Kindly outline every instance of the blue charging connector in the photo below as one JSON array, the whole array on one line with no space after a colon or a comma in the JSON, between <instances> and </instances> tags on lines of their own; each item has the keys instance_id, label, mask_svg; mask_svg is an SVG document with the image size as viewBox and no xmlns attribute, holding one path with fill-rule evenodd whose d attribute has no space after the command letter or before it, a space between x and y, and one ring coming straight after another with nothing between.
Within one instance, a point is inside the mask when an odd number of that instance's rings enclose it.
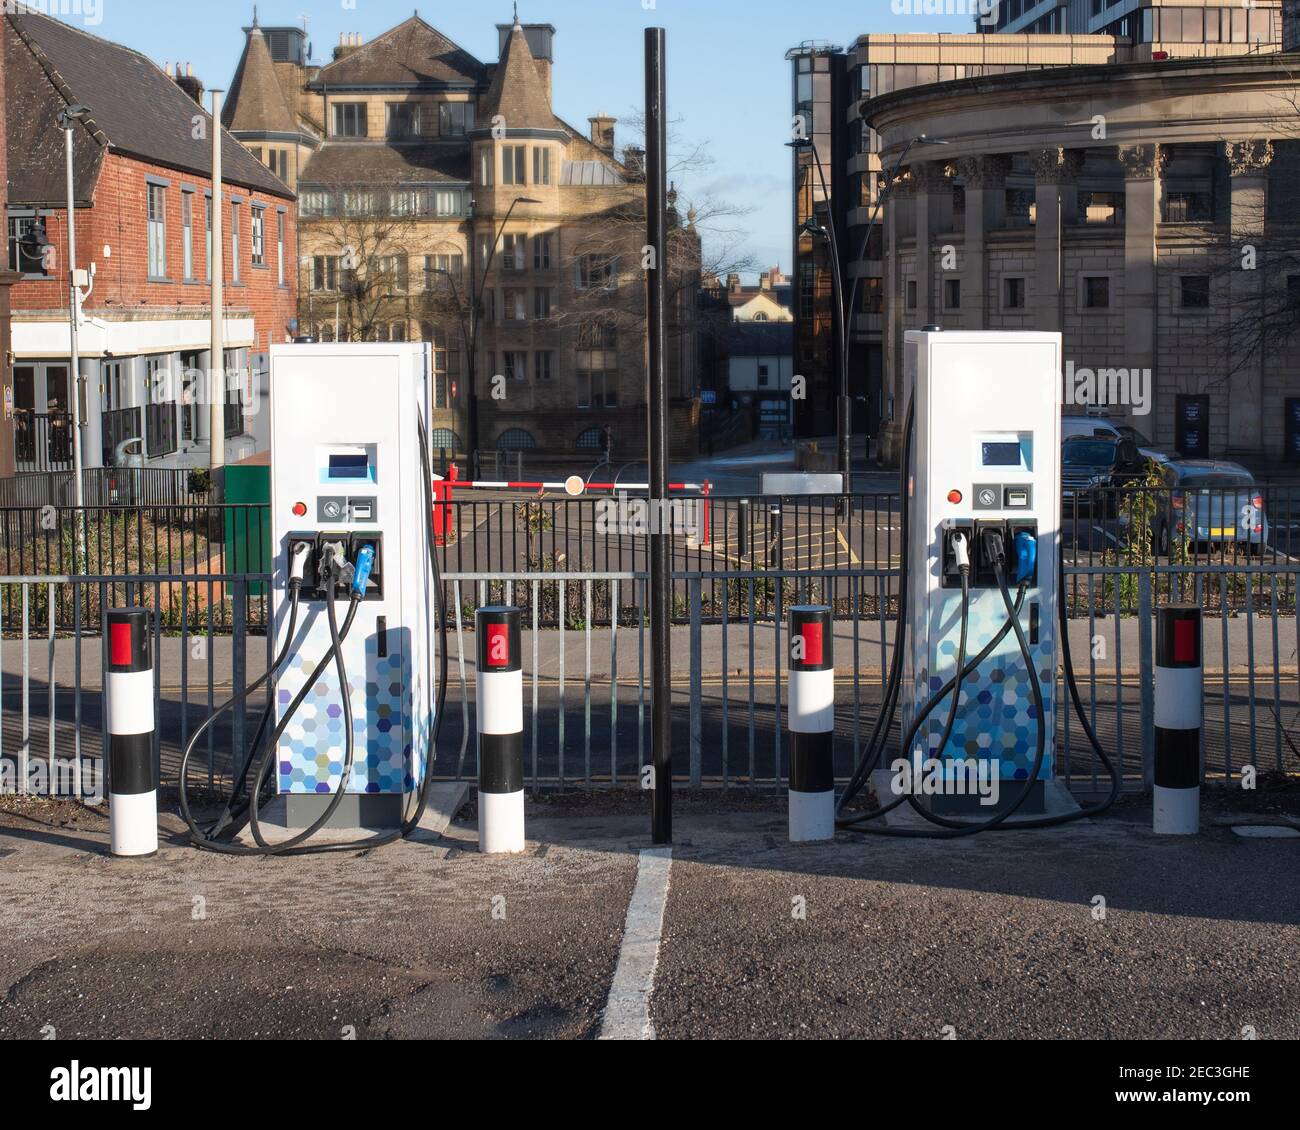
<instances>
[{"instance_id":1,"label":"blue charging connector","mask_svg":"<svg viewBox=\"0 0 1300 1130\"><path fill-rule=\"evenodd\" d=\"M358 553L350 592L355 596L364 597L368 581L374 565L375 551L373 546L367 545L362 547Z\"/></svg>"},{"instance_id":2,"label":"blue charging connector","mask_svg":"<svg viewBox=\"0 0 1300 1130\"><path fill-rule=\"evenodd\" d=\"M1030 532L1022 530L1015 535L1015 545L1017 565L1015 580L1017 584L1027 581L1034 575L1037 559L1037 544L1036 539Z\"/></svg>"}]
</instances>

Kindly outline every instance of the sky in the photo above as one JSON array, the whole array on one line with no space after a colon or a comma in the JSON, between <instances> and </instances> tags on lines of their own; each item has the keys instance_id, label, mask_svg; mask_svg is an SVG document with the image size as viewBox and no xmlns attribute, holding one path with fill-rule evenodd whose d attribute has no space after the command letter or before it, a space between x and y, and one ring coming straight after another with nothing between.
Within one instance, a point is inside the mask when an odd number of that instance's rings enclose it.
<instances>
[{"instance_id":1,"label":"sky","mask_svg":"<svg viewBox=\"0 0 1300 1130\"><path fill-rule=\"evenodd\" d=\"M643 101L643 27L664 26L668 51L668 105L677 156L700 148L709 162L684 172L679 188L683 202L713 198L738 212L718 222L736 235L711 239L719 262L747 257L757 266L791 267L789 122L792 115L790 69L784 52L806 40L819 40L847 47L860 33L971 31L970 0L519 0L520 20L555 25L554 109L574 127L586 129L588 117L601 111L621 118L640 114ZM189 63L206 86L229 86L245 41L241 28L251 22L252 2L221 0L32 0L33 4L96 34L139 50L159 63ZM474 56L488 63L497 60L497 24L512 20L511 0L259 0L258 15L263 26L307 23L316 63L328 62L341 32L360 32L368 41L409 17L414 11ZM638 140L629 129L616 129L617 147ZM721 245L734 241L736 250L722 254Z\"/></svg>"}]
</instances>

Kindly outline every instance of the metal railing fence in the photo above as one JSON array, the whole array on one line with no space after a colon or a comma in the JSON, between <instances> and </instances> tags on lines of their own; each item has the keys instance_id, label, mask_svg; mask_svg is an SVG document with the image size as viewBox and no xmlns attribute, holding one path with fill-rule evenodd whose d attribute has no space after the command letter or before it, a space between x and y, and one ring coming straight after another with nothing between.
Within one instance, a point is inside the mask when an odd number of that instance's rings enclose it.
<instances>
[{"instance_id":1,"label":"metal railing fence","mask_svg":"<svg viewBox=\"0 0 1300 1130\"><path fill-rule=\"evenodd\" d=\"M1300 773L1296 736L1300 720L1300 623L1286 603L1300 566L1254 563L1227 569L1216 565L1067 566L1071 648L1082 696L1095 730L1122 767L1128 790L1149 784L1152 761L1152 667L1154 608L1172 599L1192 600L1205 609L1205 769L1211 779L1235 779L1246 764L1264 771ZM164 610L170 597L194 614L155 620L157 752L163 783L174 784L180 749L214 704L262 672L271 655L265 605L269 574L0 576L6 618L0 642L0 756L29 766L34 757L98 758L103 746L101 610L137 602ZM835 770L847 777L875 721L897 634L896 567L837 572L734 570L677 574L687 600L673 631L676 772L692 786L781 787L786 773L784 615L789 604L841 593L834 623L837 672ZM649 759L647 580L642 572L520 572L446 574L450 675L448 706L434 769L441 777L475 777L473 608L484 603L517 603L524 608L525 758L533 788L632 784ZM1106 779L1058 685L1057 774L1082 793L1102 791ZM259 694L209 735L195 769L203 784L228 784L231 748L241 748L265 700Z\"/></svg>"}]
</instances>

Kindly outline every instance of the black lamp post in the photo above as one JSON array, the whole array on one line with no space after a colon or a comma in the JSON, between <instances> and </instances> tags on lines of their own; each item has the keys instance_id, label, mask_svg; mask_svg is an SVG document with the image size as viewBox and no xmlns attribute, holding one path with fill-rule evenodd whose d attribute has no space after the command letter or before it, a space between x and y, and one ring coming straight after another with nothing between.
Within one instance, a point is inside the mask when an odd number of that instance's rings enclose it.
<instances>
[{"instance_id":1,"label":"black lamp post","mask_svg":"<svg viewBox=\"0 0 1300 1130\"><path fill-rule=\"evenodd\" d=\"M806 137L787 142L787 146L797 151L811 150L823 194L828 203L826 227L817 224L810 218L802 227L811 234L827 239L832 266L832 285L838 313L839 339L839 386L837 420L838 466L842 477L842 516L846 518L851 486L852 406L848 391L849 364L853 314L861 276L855 273L846 296L833 214L829 210L830 195L820 155L811 139ZM866 257L871 236L878 222L883 201L895 182L910 151L915 145L948 145L947 141L931 138L923 134L908 140L878 193L857 255L853 262L860 263Z\"/></svg>"}]
</instances>

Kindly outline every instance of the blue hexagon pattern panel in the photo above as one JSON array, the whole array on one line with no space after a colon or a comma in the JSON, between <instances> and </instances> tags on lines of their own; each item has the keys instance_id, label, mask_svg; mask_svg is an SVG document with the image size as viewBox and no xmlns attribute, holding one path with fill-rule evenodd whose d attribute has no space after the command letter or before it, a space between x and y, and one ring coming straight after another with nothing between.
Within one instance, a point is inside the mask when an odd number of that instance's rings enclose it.
<instances>
[{"instance_id":1,"label":"blue hexagon pattern panel","mask_svg":"<svg viewBox=\"0 0 1300 1130\"><path fill-rule=\"evenodd\" d=\"M413 724L409 713L411 698L404 691L412 676L406 650L393 646L398 636L390 630L388 655L378 656L378 636L372 633L365 645L365 678L349 670L354 748L354 760L346 791L350 793L401 793L413 788L411 774ZM307 695L282 736L279 747L279 784L281 793L329 793L338 790L344 759L344 720L336 670L332 665ZM297 656L283 668L277 687L279 710L286 709L320 658Z\"/></svg>"},{"instance_id":2,"label":"blue hexagon pattern panel","mask_svg":"<svg viewBox=\"0 0 1300 1130\"><path fill-rule=\"evenodd\" d=\"M991 657L963 681L957 714L944 758L998 759L1001 779L1022 780L1028 777L1035 757L1040 723L1046 728L1047 741L1038 779L1051 778L1055 717L1053 707L1055 668L1054 628L1048 617L1040 617L1038 642L1030 646L1037 668L1047 718L1040 719L1033 698L1028 672L1013 632L1008 634ZM958 596L939 618L932 632L938 636L938 660L917 670L917 699L923 702L940 689L954 672L960 633ZM968 630L967 657L977 654L1006 622L1006 608L996 591L973 594ZM946 695L922 728L927 756L936 756L951 700ZM1020 622L1028 640L1028 599Z\"/></svg>"}]
</instances>

